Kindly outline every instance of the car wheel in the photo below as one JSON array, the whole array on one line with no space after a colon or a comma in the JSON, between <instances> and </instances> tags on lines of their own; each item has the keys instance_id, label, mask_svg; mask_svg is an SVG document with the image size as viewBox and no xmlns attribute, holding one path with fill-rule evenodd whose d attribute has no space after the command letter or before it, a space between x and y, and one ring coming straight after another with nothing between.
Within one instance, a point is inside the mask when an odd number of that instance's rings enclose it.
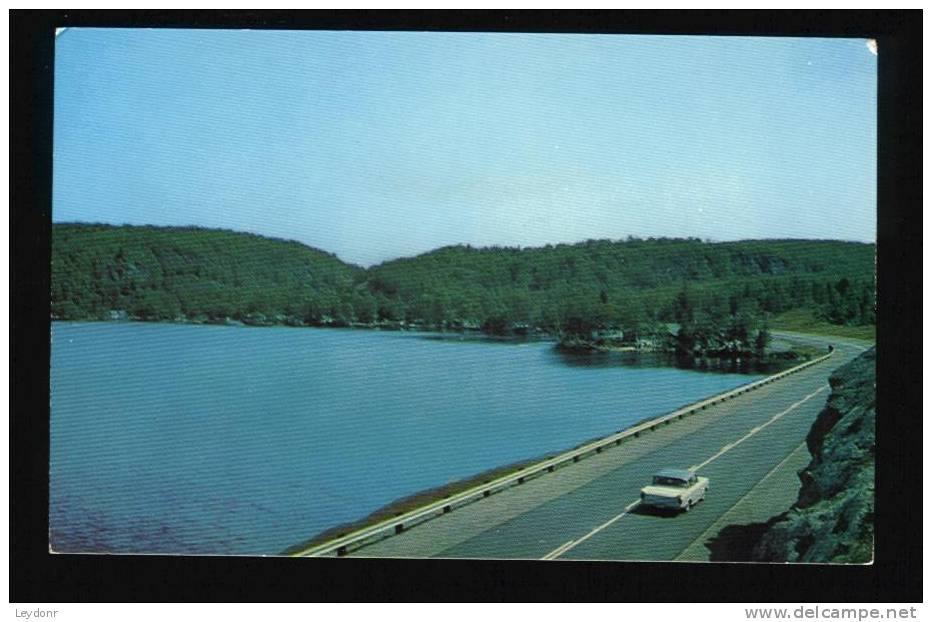
<instances>
[{"instance_id":1,"label":"car wheel","mask_svg":"<svg viewBox=\"0 0 932 622\"><path fill-rule=\"evenodd\" d=\"M687 504L684 509L685 512L689 512L693 504L691 499L687 503Z\"/></svg>"}]
</instances>

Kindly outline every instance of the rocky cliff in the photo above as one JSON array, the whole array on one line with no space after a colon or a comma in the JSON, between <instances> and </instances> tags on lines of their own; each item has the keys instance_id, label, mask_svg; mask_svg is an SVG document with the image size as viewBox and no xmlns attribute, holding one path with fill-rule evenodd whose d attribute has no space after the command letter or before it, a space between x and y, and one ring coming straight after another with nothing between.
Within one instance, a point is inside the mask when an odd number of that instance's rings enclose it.
<instances>
[{"instance_id":1,"label":"rocky cliff","mask_svg":"<svg viewBox=\"0 0 932 622\"><path fill-rule=\"evenodd\" d=\"M807 437L811 461L799 474L801 485L797 501L788 511L763 523L727 526L709 544L712 560L734 561L869 563L873 557L874 480L875 466L875 352L873 348L834 372L830 379L832 391L825 407L815 421Z\"/></svg>"}]
</instances>

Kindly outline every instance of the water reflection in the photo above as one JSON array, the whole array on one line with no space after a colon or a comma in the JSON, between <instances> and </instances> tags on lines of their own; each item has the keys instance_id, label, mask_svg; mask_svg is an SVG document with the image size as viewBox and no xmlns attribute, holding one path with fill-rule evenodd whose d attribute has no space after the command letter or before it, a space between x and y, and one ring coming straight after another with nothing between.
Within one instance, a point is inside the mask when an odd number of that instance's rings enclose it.
<instances>
[{"instance_id":1,"label":"water reflection","mask_svg":"<svg viewBox=\"0 0 932 622\"><path fill-rule=\"evenodd\" d=\"M667 352L659 352L624 350L594 351L568 350L557 346L552 338L534 335L514 336L493 336L482 333L466 333L450 332L418 334L417 338L430 341L496 344L503 345L521 345L544 342L554 342L550 355L556 363L570 367L607 368L623 366L637 368L672 368L697 371L736 374L773 374L797 365L802 361L792 357L773 356L764 361L753 358L685 357Z\"/></svg>"},{"instance_id":2,"label":"water reflection","mask_svg":"<svg viewBox=\"0 0 932 622\"><path fill-rule=\"evenodd\" d=\"M763 361L748 358L740 359L705 357L680 357L672 353L624 351L601 351L583 352L563 350L555 347L552 353L555 359L561 363L570 367L604 368L621 366L640 368L657 368L672 367L697 371L746 374L776 373L799 363L786 359Z\"/></svg>"}]
</instances>

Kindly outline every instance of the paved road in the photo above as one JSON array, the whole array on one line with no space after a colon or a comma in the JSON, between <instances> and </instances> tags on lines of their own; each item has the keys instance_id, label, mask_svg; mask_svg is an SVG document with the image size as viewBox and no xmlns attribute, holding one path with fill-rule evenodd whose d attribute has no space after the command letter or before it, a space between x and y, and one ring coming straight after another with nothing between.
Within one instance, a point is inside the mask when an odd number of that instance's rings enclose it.
<instances>
[{"instance_id":1,"label":"paved road","mask_svg":"<svg viewBox=\"0 0 932 622\"><path fill-rule=\"evenodd\" d=\"M775 476L781 469L798 468L801 444L830 391L826 380L832 371L861 352L864 347L833 339L837 352L826 361L780 381L713 407L582 461L500 493L356 551L356 556L527 559L645 560L699 559L703 543L727 514L746 499L770 499L772 507L759 507L759 521L785 509L795 498L798 485L793 478ZM707 498L689 512L671 516L645 511L637 504L638 491L656 470L667 466L696 468L712 482ZM824 341L794 336L800 340Z\"/></svg>"}]
</instances>

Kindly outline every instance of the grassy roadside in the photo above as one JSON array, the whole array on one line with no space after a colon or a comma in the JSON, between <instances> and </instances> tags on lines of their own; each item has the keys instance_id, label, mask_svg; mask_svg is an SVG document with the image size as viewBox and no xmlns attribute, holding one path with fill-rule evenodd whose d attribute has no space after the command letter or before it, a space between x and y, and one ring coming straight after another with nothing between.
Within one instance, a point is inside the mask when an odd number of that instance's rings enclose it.
<instances>
[{"instance_id":1,"label":"grassy roadside","mask_svg":"<svg viewBox=\"0 0 932 622\"><path fill-rule=\"evenodd\" d=\"M364 518L352 523L340 525L326 530L307 540L289 547L281 553L284 555L291 555L322 543L342 537L348 534L418 509L437 501L451 497L462 492L516 472L525 467L552 457L549 455L514 463L486 471L465 479L452 482L399 499L377 510Z\"/></svg>"},{"instance_id":2,"label":"grassy roadside","mask_svg":"<svg viewBox=\"0 0 932 622\"><path fill-rule=\"evenodd\" d=\"M782 330L822 336L830 336L855 339L870 343L875 342L877 328L873 325L863 326L855 326L835 325L816 319L810 309L796 309L774 317L769 323L769 327L773 330Z\"/></svg>"}]
</instances>

